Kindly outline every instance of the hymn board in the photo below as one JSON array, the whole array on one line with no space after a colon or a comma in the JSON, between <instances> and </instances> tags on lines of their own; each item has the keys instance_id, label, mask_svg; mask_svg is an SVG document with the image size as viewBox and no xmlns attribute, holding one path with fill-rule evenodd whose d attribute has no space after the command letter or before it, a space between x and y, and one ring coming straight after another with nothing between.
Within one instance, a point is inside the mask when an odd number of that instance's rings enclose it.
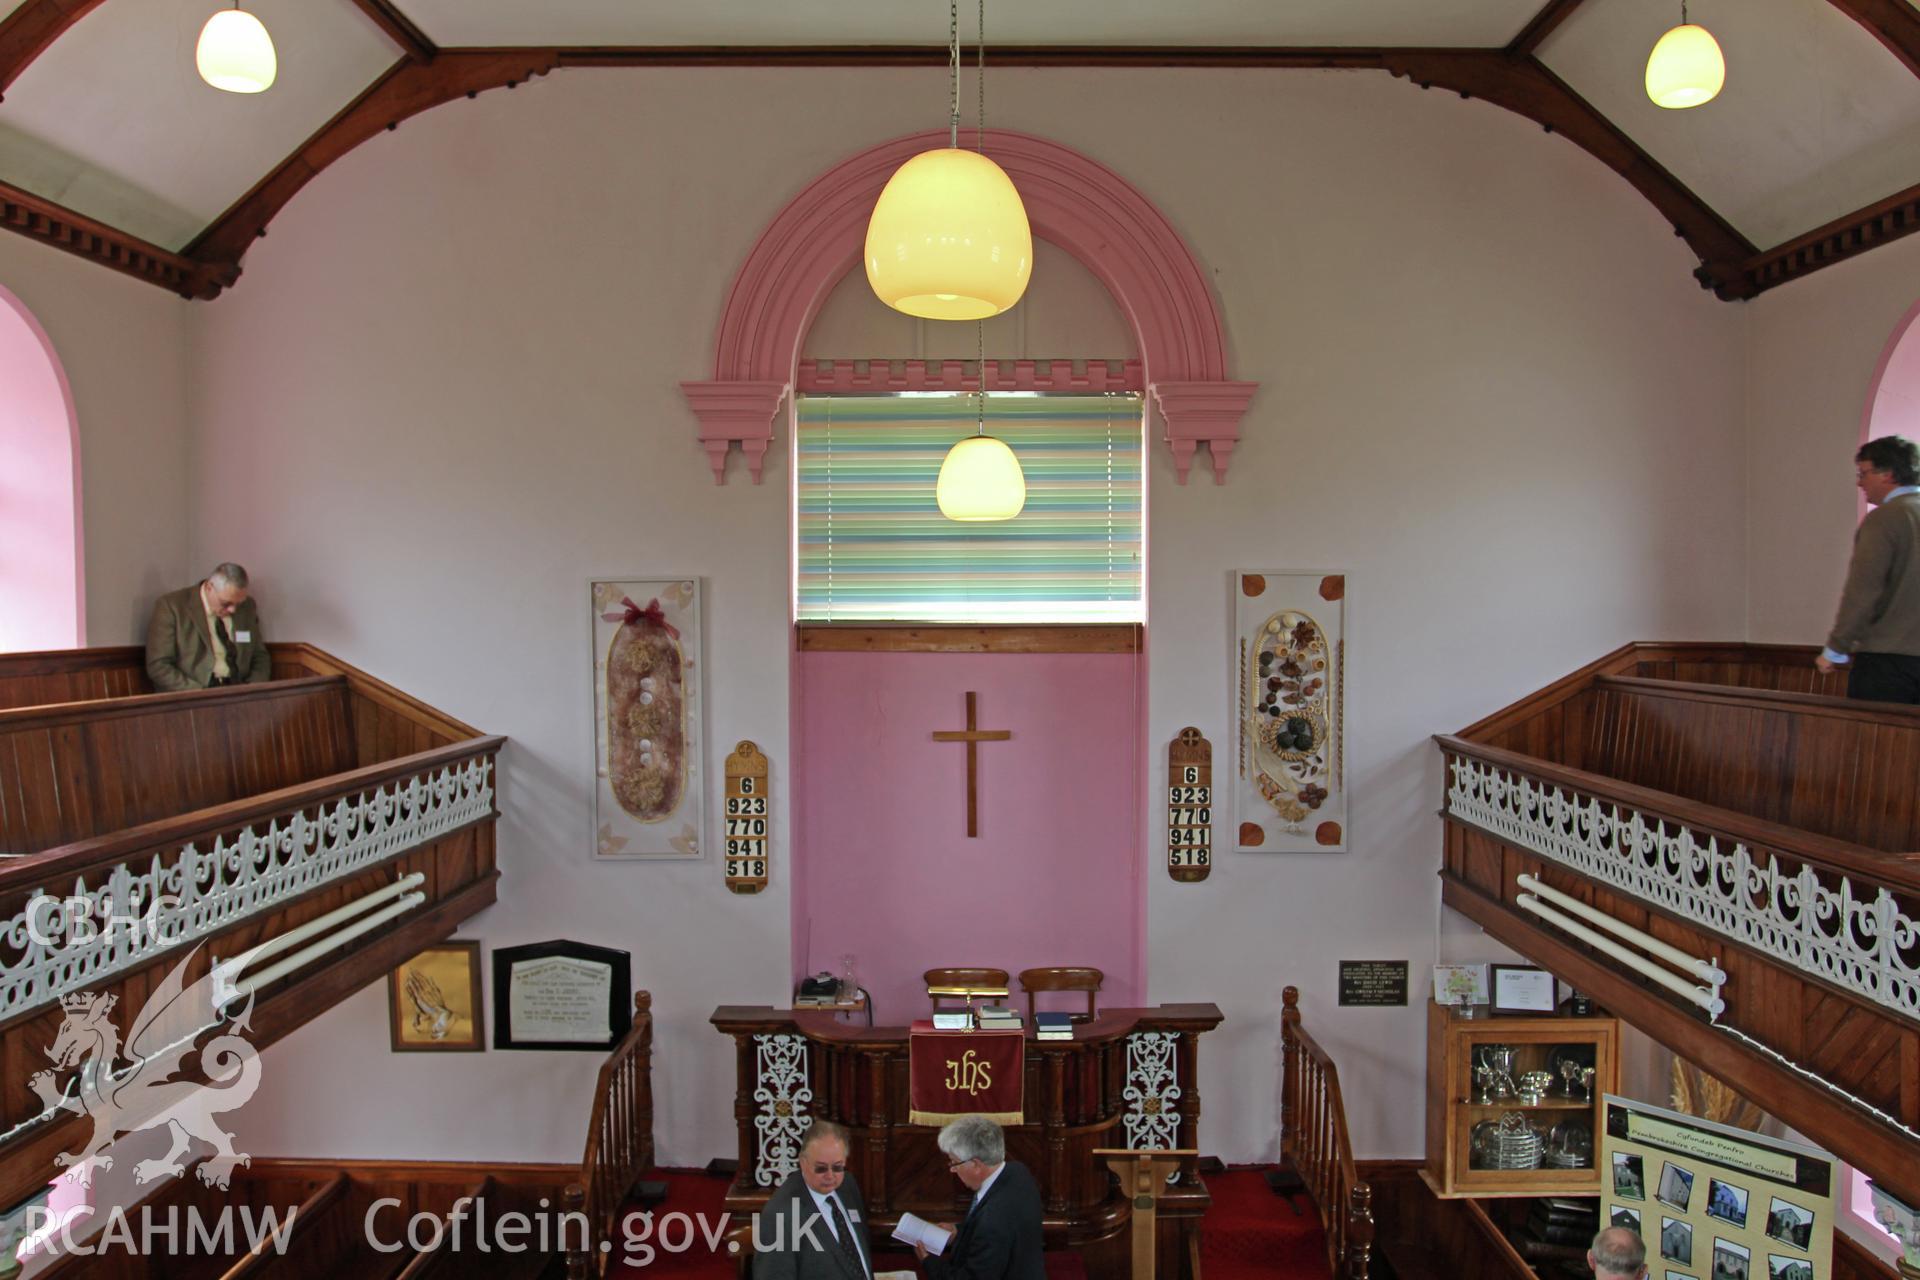
<instances>
[{"instance_id":1,"label":"hymn board","mask_svg":"<svg viewBox=\"0 0 1920 1280\"><path fill-rule=\"evenodd\" d=\"M768 759L751 740L741 741L725 762L724 837L726 887L736 894L756 894L768 884L769 846Z\"/></svg>"},{"instance_id":2,"label":"hymn board","mask_svg":"<svg viewBox=\"0 0 1920 1280\"><path fill-rule=\"evenodd\" d=\"M1196 727L1185 727L1168 746L1167 852L1169 875L1178 882L1204 881L1210 873L1212 846L1211 746Z\"/></svg>"}]
</instances>

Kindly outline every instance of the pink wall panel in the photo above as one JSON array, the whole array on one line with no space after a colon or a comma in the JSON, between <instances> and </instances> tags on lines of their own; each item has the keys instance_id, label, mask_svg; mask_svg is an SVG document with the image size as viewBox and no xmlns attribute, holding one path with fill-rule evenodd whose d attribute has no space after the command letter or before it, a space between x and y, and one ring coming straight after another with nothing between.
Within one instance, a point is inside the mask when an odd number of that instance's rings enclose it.
<instances>
[{"instance_id":1,"label":"pink wall panel","mask_svg":"<svg viewBox=\"0 0 1920 1280\"><path fill-rule=\"evenodd\" d=\"M1133 655L999 655L808 653L799 655L793 913L795 973L842 967L840 957L850 952L882 1024L900 1024L927 1013L921 971L939 965L986 965L1018 970L1039 965L1094 965L1107 974L1102 1005L1137 1005L1144 1001L1143 895L1136 837L1139 707ZM979 838L965 835L965 745L932 741L932 731L964 728L967 690L978 691L978 727L1012 730L1012 740L979 744Z\"/></svg>"},{"instance_id":2,"label":"pink wall panel","mask_svg":"<svg viewBox=\"0 0 1920 1280\"><path fill-rule=\"evenodd\" d=\"M0 652L64 648L79 646L84 629L75 426L71 398L63 370L43 329L17 298L0 287Z\"/></svg>"}]
</instances>

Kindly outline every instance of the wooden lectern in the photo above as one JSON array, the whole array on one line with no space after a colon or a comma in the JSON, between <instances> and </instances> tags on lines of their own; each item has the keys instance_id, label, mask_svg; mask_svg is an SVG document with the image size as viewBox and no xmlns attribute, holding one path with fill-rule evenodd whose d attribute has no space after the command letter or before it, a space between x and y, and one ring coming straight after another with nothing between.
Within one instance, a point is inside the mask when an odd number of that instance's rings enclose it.
<instances>
[{"instance_id":1,"label":"wooden lectern","mask_svg":"<svg viewBox=\"0 0 1920 1280\"><path fill-rule=\"evenodd\" d=\"M1155 1280L1157 1206L1160 1194L1183 1160L1199 1156L1198 1149L1151 1150L1098 1148L1090 1152L1093 1157L1106 1159L1107 1167L1118 1176L1123 1196L1130 1202L1132 1213L1131 1240L1131 1280Z\"/></svg>"}]
</instances>

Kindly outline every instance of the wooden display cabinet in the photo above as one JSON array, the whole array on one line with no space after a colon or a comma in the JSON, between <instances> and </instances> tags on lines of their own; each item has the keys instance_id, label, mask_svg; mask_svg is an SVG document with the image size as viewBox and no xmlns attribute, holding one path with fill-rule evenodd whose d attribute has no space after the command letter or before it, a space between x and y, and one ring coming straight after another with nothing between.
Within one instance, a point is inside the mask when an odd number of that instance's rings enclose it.
<instances>
[{"instance_id":1,"label":"wooden display cabinet","mask_svg":"<svg viewBox=\"0 0 1920 1280\"><path fill-rule=\"evenodd\" d=\"M1450 1198L1555 1195L1599 1195L1600 1177L1590 1158L1599 1148L1602 1094L1618 1091L1619 1021L1610 1017L1457 1017L1450 1007L1430 1003L1428 1040L1427 1157L1422 1176L1437 1196ZM1497 1127L1505 1114L1523 1114L1528 1124L1546 1132L1566 1122L1586 1123L1590 1164L1583 1168L1540 1167L1516 1169L1495 1167L1489 1153L1475 1156L1475 1127L1486 1121ZM1564 1077L1556 1073L1546 1093L1534 1102L1515 1096L1484 1102L1473 1068L1491 1052L1485 1046L1507 1046L1513 1051L1512 1075L1517 1083L1527 1071L1547 1070L1554 1060L1591 1053L1595 1071L1590 1095L1576 1084L1574 1097L1567 1097Z\"/></svg>"}]
</instances>

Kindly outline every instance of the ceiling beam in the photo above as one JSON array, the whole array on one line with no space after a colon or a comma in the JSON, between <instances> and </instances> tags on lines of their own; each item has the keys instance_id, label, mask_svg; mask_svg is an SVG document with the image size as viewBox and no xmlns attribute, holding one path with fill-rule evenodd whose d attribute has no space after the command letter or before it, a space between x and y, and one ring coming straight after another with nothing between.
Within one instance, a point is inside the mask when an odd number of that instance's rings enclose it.
<instances>
[{"instance_id":1,"label":"ceiling beam","mask_svg":"<svg viewBox=\"0 0 1920 1280\"><path fill-rule=\"evenodd\" d=\"M26 67L68 29L100 4L103 0L25 0L0 23L0 97Z\"/></svg>"},{"instance_id":2,"label":"ceiling beam","mask_svg":"<svg viewBox=\"0 0 1920 1280\"><path fill-rule=\"evenodd\" d=\"M1920 13L1909 0L1830 0L1833 5L1867 29L1913 74L1920 77Z\"/></svg>"},{"instance_id":3,"label":"ceiling beam","mask_svg":"<svg viewBox=\"0 0 1920 1280\"><path fill-rule=\"evenodd\" d=\"M1749 259L1741 268L1750 296L1816 270L1859 255L1886 242L1920 231L1920 185L1916 185Z\"/></svg>"},{"instance_id":4,"label":"ceiling beam","mask_svg":"<svg viewBox=\"0 0 1920 1280\"><path fill-rule=\"evenodd\" d=\"M190 298L211 299L239 273L235 267L230 274L172 252L8 184L0 183L0 227L39 241Z\"/></svg>"},{"instance_id":5,"label":"ceiling beam","mask_svg":"<svg viewBox=\"0 0 1920 1280\"><path fill-rule=\"evenodd\" d=\"M430 62L403 60L325 125L185 248L183 255L211 270L238 272L240 259L255 238L264 235L269 222L311 178L360 144L423 111L460 97L503 86L510 88L554 68L558 54L552 49L442 51Z\"/></svg>"},{"instance_id":6,"label":"ceiling beam","mask_svg":"<svg viewBox=\"0 0 1920 1280\"><path fill-rule=\"evenodd\" d=\"M390 0L353 0L354 4L374 22L402 51L412 62L431 62L439 51L433 41Z\"/></svg>"},{"instance_id":7,"label":"ceiling beam","mask_svg":"<svg viewBox=\"0 0 1920 1280\"><path fill-rule=\"evenodd\" d=\"M1694 276L1724 300L1750 297L1742 267L1760 251L1628 137L1535 58L1510 59L1501 51L1385 51L1387 69L1426 88L1442 87L1501 106L1561 134L1625 178L1669 221L1701 261Z\"/></svg>"},{"instance_id":8,"label":"ceiling beam","mask_svg":"<svg viewBox=\"0 0 1920 1280\"><path fill-rule=\"evenodd\" d=\"M1550 0L1506 48L1507 54L1517 58L1531 56L1542 42L1581 5L1582 0Z\"/></svg>"}]
</instances>

